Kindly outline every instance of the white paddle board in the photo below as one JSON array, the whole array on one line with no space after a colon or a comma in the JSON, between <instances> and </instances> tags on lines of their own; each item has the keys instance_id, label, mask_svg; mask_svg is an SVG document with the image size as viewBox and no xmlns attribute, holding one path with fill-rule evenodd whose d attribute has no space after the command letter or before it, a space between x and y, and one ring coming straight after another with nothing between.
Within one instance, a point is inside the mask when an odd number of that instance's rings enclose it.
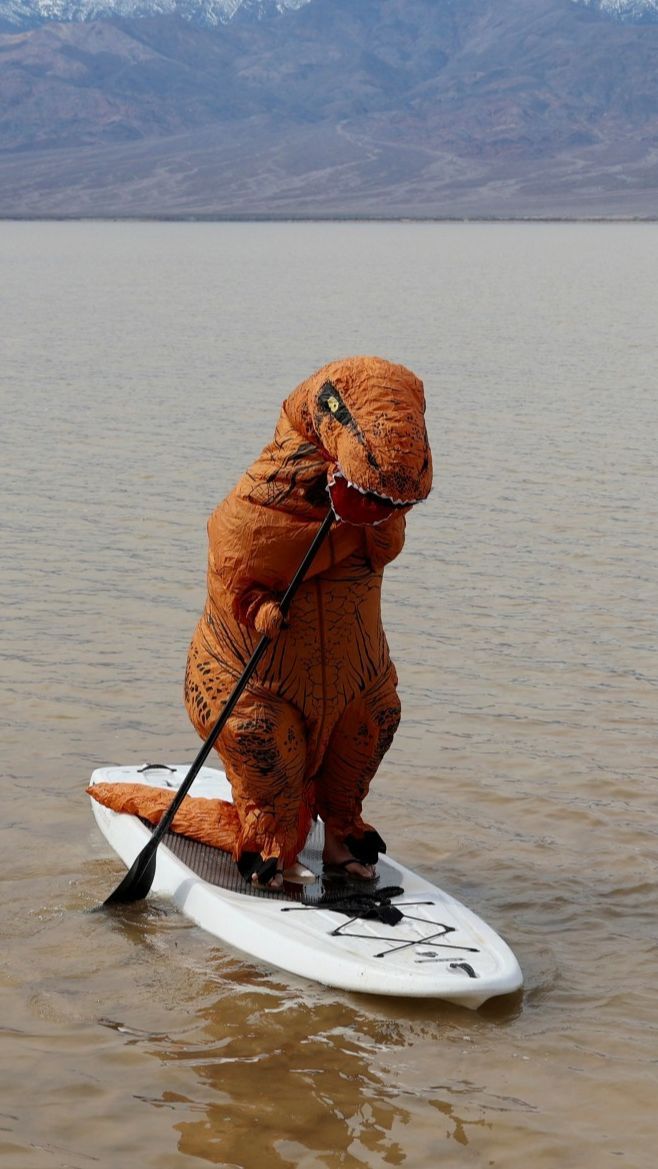
<instances>
[{"instance_id":1,"label":"white paddle board","mask_svg":"<svg viewBox=\"0 0 658 1169\"><path fill-rule=\"evenodd\" d=\"M336 881L322 875L323 828L321 823L315 824L300 859L317 877L315 884L285 886L280 894L253 889L240 876L229 854L169 831L158 846L153 892L170 896L187 917L213 935L252 958L334 988L382 995L441 998L474 1009L493 996L508 994L522 986L522 974L516 958L504 941L485 923L453 897L387 856L379 858L377 882ZM115 812L92 799L93 814L104 836L128 868L150 839L151 828L136 816ZM144 783L175 792L189 770L185 765L101 767L91 776L91 783ZM358 915L366 910L359 904L357 913L338 912L330 907L339 898L372 893L375 907L381 890L398 890L382 896L403 915L394 925ZM225 775L217 769L203 766L191 787L190 797L231 800L231 790Z\"/></svg>"}]
</instances>

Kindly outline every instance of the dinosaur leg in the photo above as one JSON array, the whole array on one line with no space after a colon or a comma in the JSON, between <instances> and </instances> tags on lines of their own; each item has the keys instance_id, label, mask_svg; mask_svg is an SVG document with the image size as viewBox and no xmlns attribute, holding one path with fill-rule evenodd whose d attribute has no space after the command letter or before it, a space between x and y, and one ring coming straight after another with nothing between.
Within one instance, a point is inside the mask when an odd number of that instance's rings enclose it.
<instances>
[{"instance_id":1,"label":"dinosaur leg","mask_svg":"<svg viewBox=\"0 0 658 1169\"><path fill-rule=\"evenodd\" d=\"M334 727L316 784L317 808L325 824L325 861L345 868L354 876L367 878L373 875L378 852L385 851L385 845L378 833L361 818L361 810L372 779L392 741L400 719L400 705L396 689L396 675L393 666L365 693L350 703Z\"/></svg>"},{"instance_id":2,"label":"dinosaur leg","mask_svg":"<svg viewBox=\"0 0 658 1169\"><path fill-rule=\"evenodd\" d=\"M218 749L232 788L234 805L238 813L241 828L232 851L244 876L256 871L260 860L276 859L278 870L292 866L305 841L311 823L311 813L304 795L304 776L306 757L306 744L304 726L298 711L285 701L272 697L265 700L246 694L238 704L219 739ZM261 880L268 883L264 873Z\"/></svg>"},{"instance_id":3,"label":"dinosaur leg","mask_svg":"<svg viewBox=\"0 0 658 1169\"><path fill-rule=\"evenodd\" d=\"M247 690L241 697L218 740L217 749L232 787L233 799L230 824L225 814L222 832L244 876L254 872L260 883L269 884L274 870L293 865L305 841L312 820L305 794L306 737L303 722L296 708L266 691L254 694ZM235 684L235 677L209 649L201 622L190 647L185 684L185 701L190 718L201 737L206 738ZM261 864L273 858L276 864L265 871Z\"/></svg>"}]
</instances>

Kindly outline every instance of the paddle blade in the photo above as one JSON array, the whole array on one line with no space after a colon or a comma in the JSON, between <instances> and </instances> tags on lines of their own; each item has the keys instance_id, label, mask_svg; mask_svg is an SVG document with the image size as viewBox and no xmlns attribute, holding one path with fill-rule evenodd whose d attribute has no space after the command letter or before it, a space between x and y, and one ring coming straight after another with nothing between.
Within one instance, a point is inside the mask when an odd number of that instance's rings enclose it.
<instances>
[{"instance_id":1,"label":"paddle blade","mask_svg":"<svg viewBox=\"0 0 658 1169\"><path fill-rule=\"evenodd\" d=\"M146 898L151 888L155 874L156 864L156 850L150 841L136 859L121 882L103 903L104 907L115 904L127 904Z\"/></svg>"}]
</instances>

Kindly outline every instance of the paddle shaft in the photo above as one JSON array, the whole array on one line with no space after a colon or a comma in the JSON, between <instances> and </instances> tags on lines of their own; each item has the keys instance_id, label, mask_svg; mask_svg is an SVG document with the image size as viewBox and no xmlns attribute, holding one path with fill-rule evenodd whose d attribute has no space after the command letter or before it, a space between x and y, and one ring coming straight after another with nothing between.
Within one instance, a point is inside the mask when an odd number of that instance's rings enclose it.
<instances>
[{"instance_id":1,"label":"paddle shaft","mask_svg":"<svg viewBox=\"0 0 658 1169\"><path fill-rule=\"evenodd\" d=\"M272 640L263 634L211 731L198 753L169 807L154 830L149 840L116 890L106 899L105 904L138 900L146 896L151 886L155 872L154 855L158 845L167 831L184 799ZM281 613L286 617L293 599L318 551L328 534L334 520L334 514L330 508L280 603Z\"/></svg>"}]
</instances>

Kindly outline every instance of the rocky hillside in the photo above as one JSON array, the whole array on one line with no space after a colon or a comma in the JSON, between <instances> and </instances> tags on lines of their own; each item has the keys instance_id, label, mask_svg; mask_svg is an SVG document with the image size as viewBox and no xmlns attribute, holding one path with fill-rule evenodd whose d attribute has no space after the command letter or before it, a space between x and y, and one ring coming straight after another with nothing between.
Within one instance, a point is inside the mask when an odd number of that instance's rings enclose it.
<instances>
[{"instance_id":1,"label":"rocky hillside","mask_svg":"<svg viewBox=\"0 0 658 1169\"><path fill-rule=\"evenodd\" d=\"M141 3L149 15L85 20L43 19L44 6L74 5L89 18L105 0L0 0L5 30L0 32L0 215L133 215L654 216L658 210L658 26L653 0L413 0L201 0L212 20L201 21L196 0L185 0L196 19L165 12L169 0L113 0L113 9Z\"/></svg>"}]
</instances>

